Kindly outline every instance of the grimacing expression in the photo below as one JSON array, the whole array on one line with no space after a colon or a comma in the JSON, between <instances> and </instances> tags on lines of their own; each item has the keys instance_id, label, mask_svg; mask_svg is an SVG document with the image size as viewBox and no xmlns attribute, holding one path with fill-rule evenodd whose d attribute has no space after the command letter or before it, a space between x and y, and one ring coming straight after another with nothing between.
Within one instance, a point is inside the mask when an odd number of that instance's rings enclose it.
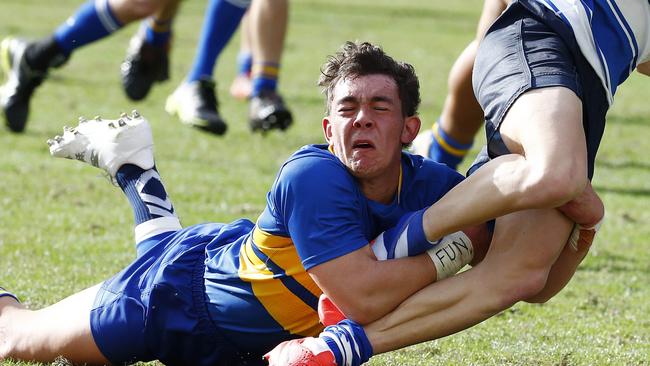
<instances>
[{"instance_id":1,"label":"grimacing expression","mask_svg":"<svg viewBox=\"0 0 650 366\"><path fill-rule=\"evenodd\" d=\"M409 136L404 132L405 118L402 114L401 103L396 82L392 77L381 74L360 75L340 79L333 89L328 115L323 121L323 127L326 139L331 146L335 154L357 178L373 178L382 174L392 165L399 164L399 157L401 153L402 143L410 143Z\"/></svg>"}]
</instances>

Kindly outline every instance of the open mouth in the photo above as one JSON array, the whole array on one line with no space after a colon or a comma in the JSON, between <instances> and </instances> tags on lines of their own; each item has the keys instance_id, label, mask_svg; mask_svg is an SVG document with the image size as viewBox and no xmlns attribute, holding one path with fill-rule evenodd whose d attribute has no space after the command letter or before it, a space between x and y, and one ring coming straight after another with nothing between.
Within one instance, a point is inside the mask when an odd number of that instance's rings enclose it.
<instances>
[{"instance_id":1,"label":"open mouth","mask_svg":"<svg viewBox=\"0 0 650 366\"><path fill-rule=\"evenodd\" d=\"M371 143L367 141L358 141L353 144L353 149L369 149L374 148L374 145Z\"/></svg>"}]
</instances>

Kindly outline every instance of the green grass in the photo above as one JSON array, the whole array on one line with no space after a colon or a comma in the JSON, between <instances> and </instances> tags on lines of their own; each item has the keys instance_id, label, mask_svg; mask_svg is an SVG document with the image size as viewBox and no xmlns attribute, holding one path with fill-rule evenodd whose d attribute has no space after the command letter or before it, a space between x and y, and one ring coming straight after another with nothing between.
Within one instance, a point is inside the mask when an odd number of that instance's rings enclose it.
<instances>
[{"instance_id":1,"label":"green grass","mask_svg":"<svg viewBox=\"0 0 650 366\"><path fill-rule=\"evenodd\" d=\"M320 126L323 110L322 96L315 85L321 63L346 40L367 40L381 44L390 54L413 63L420 75L423 101L420 112L427 126L439 114L446 89L446 75L457 54L472 39L482 2L478 0L449 2L440 0L390 1L386 0L330 1L301 0L293 2L280 86L296 117L294 126L285 134L251 135L246 123L247 105L230 98L226 90L234 74L237 42L232 42L221 56L216 73L222 109L230 128L226 137L213 137L181 125L163 112L163 103L190 67L206 1L186 1L177 20L172 62L172 80L155 88L146 102L132 103L124 97L119 81L119 66L134 25L109 38L79 50L65 67L55 71L34 97L27 132L19 136L0 130L0 285L17 292L29 307L38 308L99 282L126 265L133 257L131 211L119 190L109 184L94 168L75 162L50 158L44 140L60 132L62 124L75 125L78 115L113 117L136 108L153 123L158 166L185 226L206 221L226 222L241 217L254 218L263 209L265 194L283 160L302 144L322 141ZM650 81L636 74L619 92L600 151L594 184L607 206L607 221L587 259L565 290L546 305L520 304L473 328L452 336L373 358L371 365L650 365L650 210L650 164L647 159L650 131ZM45 36L69 15L81 1L73 0L45 2L33 0L3 0L0 6L0 35Z\"/></svg>"}]
</instances>

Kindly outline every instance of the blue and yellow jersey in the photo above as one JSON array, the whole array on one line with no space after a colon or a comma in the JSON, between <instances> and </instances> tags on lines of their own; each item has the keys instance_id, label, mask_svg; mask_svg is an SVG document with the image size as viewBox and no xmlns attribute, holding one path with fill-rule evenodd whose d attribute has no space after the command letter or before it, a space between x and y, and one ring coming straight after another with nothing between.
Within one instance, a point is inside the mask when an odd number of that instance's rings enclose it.
<instances>
[{"instance_id":1,"label":"blue and yellow jersey","mask_svg":"<svg viewBox=\"0 0 650 366\"><path fill-rule=\"evenodd\" d=\"M270 349L279 341L291 338L317 335L322 329L317 317L317 302L321 291L307 273L308 269L361 248L382 231L394 225L404 213L420 209L431 204L463 179L461 175L441 164L405 152L402 156L402 169L399 193L389 205L367 200L346 167L323 145L308 145L299 150L283 164L267 196L267 205L255 224L243 219L227 226L208 244L205 279L210 312L215 323L229 335L236 334L235 342L249 350Z\"/></svg>"}]
</instances>

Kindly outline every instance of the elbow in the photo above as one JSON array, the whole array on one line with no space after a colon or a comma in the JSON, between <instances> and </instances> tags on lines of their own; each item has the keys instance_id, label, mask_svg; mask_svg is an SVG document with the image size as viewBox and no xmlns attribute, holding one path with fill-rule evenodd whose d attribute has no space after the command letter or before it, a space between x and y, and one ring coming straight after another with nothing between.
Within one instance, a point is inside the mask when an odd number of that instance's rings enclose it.
<instances>
[{"instance_id":1,"label":"elbow","mask_svg":"<svg viewBox=\"0 0 650 366\"><path fill-rule=\"evenodd\" d=\"M380 318L385 314L380 314L377 307L372 305L372 300L362 301L361 296L358 301L354 304L348 304L343 308L342 306L341 308L346 317L351 320L362 325L370 323Z\"/></svg>"}]
</instances>

